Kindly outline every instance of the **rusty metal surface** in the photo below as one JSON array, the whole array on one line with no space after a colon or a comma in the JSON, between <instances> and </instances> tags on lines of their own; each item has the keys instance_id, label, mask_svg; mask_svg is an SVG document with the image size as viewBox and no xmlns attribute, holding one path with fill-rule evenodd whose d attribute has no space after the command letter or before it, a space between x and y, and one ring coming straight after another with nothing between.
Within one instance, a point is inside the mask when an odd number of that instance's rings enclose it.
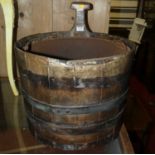
<instances>
[{"instance_id":1,"label":"rusty metal surface","mask_svg":"<svg viewBox=\"0 0 155 155\"><path fill-rule=\"evenodd\" d=\"M16 45L16 56L18 64L22 87L27 113L27 117L29 121L30 128L34 134L34 136L42 141L55 147L59 147L63 149L83 149L90 145L95 145L108 142L112 140L117 136L122 123L122 115L125 106L124 102L128 88L128 83L133 57L134 46L128 41L122 38L104 34L88 32L84 24L84 9L89 9L88 4L83 4L79 7L80 4L76 3L75 8L81 10L83 12L77 12L78 18L82 17L80 22L77 21L77 25L73 28L71 32L58 32L39 34L26 37L18 41Z\"/></svg>"}]
</instances>

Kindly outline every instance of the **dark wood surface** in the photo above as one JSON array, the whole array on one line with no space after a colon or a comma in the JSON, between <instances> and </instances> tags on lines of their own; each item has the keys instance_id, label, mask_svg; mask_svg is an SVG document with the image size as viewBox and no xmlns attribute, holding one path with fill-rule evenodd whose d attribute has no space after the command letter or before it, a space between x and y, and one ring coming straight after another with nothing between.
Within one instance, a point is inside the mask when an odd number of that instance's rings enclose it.
<instances>
[{"instance_id":1,"label":"dark wood surface","mask_svg":"<svg viewBox=\"0 0 155 155\"><path fill-rule=\"evenodd\" d=\"M9 130L0 133L0 140L1 138L0 145L0 153L64 153L62 154L71 153L95 153L93 154L99 153L97 154L104 153L134 153L133 149L131 144L126 130L124 126L123 126L120 133L120 136L112 142L104 146L98 146L93 148L85 149L87 150L75 151L64 151L59 149L55 149L49 146L48 146L41 144L38 143L31 134L28 129L24 129L22 130L18 129L14 130Z\"/></svg>"},{"instance_id":2,"label":"dark wood surface","mask_svg":"<svg viewBox=\"0 0 155 155\"><path fill-rule=\"evenodd\" d=\"M5 79L1 79L0 82L0 109L1 113L0 122L0 153L65 153L99 153L97 154L104 153L134 153L132 146L132 145L128 136L125 126L123 125L120 132L119 137L110 143L104 146L100 146L93 148L88 148L87 150L75 151L64 151L59 149L55 149L48 146L46 146L37 142L31 134L27 126L27 123L25 115L22 96L16 97L14 97L10 89L10 87L7 80Z\"/></svg>"}]
</instances>

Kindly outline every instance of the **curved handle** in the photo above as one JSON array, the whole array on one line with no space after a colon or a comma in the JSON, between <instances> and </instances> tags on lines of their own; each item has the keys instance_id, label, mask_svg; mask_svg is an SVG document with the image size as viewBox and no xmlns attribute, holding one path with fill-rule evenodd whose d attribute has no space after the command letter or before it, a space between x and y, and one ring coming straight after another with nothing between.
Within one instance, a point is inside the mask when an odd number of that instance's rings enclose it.
<instances>
[{"instance_id":1,"label":"curved handle","mask_svg":"<svg viewBox=\"0 0 155 155\"><path fill-rule=\"evenodd\" d=\"M4 16L5 24L6 43L6 57L7 69L9 81L13 92L15 96L19 96L17 95L19 94L15 84L15 82L13 74L13 70L12 53L12 45L13 35L14 19L14 13L13 0L0 0L0 3L2 7Z\"/></svg>"},{"instance_id":2,"label":"curved handle","mask_svg":"<svg viewBox=\"0 0 155 155\"><path fill-rule=\"evenodd\" d=\"M78 2L74 2L71 4L71 8L75 10L76 10L76 17L74 25L71 31L71 36L89 36L90 34L89 30L87 28L86 24L86 20L85 16L86 10L90 10L92 5L90 4L92 3Z\"/></svg>"}]
</instances>

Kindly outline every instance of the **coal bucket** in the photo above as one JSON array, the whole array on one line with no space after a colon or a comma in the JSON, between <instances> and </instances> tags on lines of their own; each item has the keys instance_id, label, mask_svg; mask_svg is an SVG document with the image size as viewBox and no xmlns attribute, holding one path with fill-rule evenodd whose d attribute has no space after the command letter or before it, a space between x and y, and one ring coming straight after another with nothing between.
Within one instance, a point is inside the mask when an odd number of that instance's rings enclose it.
<instances>
[{"instance_id":1,"label":"coal bucket","mask_svg":"<svg viewBox=\"0 0 155 155\"><path fill-rule=\"evenodd\" d=\"M55 32L39 34L34 35L23 38L16 43L16 57L19 69L24 100L29 126L36 139L46 144L66 150L78 150L83 149L100 144L105 144L113 140L118 136L122 123L122 115L124 110L126 97L128 89L128 81L129 77L134 53L132 44L128 40L118 37L105 34L90 32L85 23L85 10L87 10L91 7L89 3L73 3L72 8L76 10L76 20L74 26L70 32Z\"/></svg>"}]
</instances>

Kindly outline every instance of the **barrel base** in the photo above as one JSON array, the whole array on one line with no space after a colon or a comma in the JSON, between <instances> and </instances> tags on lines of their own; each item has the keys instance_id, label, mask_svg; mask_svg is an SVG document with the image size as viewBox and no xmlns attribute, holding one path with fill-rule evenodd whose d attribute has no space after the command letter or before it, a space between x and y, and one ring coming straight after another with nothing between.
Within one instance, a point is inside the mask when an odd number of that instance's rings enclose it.
<instances>
[{"instance_id":1,"label":"barrel base","mask_svg":"<svg viewBox=\"0 0 155 155\"><path fill-rule=\"evenodd\" d=\"M116 135L113 137L114 138L110 137L108 139L100 141L101 142L96 142L87 144L75 145L67 144L63 144L55 143L54 141L54 143L47 139L45 139L42 137L37 136L37 138L36 136L37 140L39 143L48 145L56 149L60 149L66 151L72 151L81 150L85 150L90 148L91 149L102 145L103 149L105 145L112 142L113 141L117 138L118 138L118 135Z\"/></svg>"},{"instance_id":2,"label":"barrel base","mask_svg":"<svg viewBox=\"0 0 155 155\"><path fill-rule=\"evenodd\" d=\"M105 128L103 131L104 135L100 140L95 139L93 142L88 142L86 139L85 142L71 142L73 143L67 142L68 140L66 139L66 142L64 141L61 142L58 137L56 140L54 136L53 138L49 133L49 129L47 130L43 127L45 126L40 127L43 129L39 130L37 126L36 127L33 121L32 123L29 119L28 122L29 128L31 132L37 141L42 144L48 145L54 148L60 149L68 151L85 150L85 149L97 147L102 145L103 147L107 144L111 142L117 138L119 134L119 132L122 124L120 121L111 131L111 128L108 132L108 129ZM72 135L70 135L68 136L72 138ZM51 133L55 134L55 133L51 131ZM76 135L80 137L81 135L80 135ZM85 135L82 135L84 138ZM63 135L62 136L63 138ZM74 135L73 136L74 138Z\"/></svg>"}]
</instances>

